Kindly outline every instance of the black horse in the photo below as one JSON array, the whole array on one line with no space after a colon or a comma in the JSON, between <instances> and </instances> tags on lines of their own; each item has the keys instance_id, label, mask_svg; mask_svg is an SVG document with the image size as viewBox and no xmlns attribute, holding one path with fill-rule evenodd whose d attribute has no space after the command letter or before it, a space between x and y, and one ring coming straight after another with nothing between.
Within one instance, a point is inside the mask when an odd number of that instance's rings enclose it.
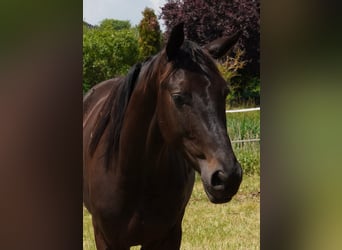
<instances>
[{"instance_id":1,"label":"black horse","mask_svg":"<svg viewBox=\"0 0 342 250\"><path fill-rule=\"evenodd\" d=\"M185 209L191 195L194 182L195 170L200 173L204 188L210 201L214 203L222 203L230 201L237 192L242 179L242 170L233 152L227 132L225 110L225 99L228 91L227 86L210 55L217 57L225 53L237 41L239 34L217 40L203 48L190 41L184 40L183 25L179 24L172 31L166 46L161 52L141 64L135 65L125 78L117 78L106 81L92 88L84 99L83 137L84 141L84 204L92 215L96 244L98 249L127 249L134 245L142 245L142 249L179 249L181 241L181 224Z\"/></svg>"}]
</instances>

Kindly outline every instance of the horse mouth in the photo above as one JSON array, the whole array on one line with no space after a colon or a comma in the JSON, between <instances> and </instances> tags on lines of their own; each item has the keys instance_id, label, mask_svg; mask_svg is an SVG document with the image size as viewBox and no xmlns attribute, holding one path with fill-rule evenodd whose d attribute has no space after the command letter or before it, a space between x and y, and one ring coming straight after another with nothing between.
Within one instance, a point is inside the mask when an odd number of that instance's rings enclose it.
<instances>
[{"instance_id":1,"label":"horse mouth","mask_svg":"<svg viewBox=\"0 0 342 250\"><path fill-rule=\"evenodd\" d=\"M212 203L217 204L227 203L227 202L231 201L231 200L235 194L232 195L220 192L210 191L210 187L209 189L205 187L206 188L204 188L208 198Z\"/></svg>"}]
</instances>

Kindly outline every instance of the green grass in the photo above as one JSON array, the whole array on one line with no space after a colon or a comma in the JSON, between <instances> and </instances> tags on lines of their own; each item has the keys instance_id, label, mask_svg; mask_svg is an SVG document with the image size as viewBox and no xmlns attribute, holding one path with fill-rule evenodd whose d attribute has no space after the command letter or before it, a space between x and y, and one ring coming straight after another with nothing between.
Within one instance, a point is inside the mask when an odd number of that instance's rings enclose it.
<instances>
[{"instance_id":1,"label":"green grass","mask_svg":"<svg viewBox=\"0 0 342 250\"><path fill-rule=\"evenodd\" d=\"M260 138L260 111L251 111L253 112L235 113L227 113L227 125L229 136L232 141L248 139L255 139ZM255 141L257 142L232 143L234 152L244 171L244 173L249 175L254 174L260 174L260 141Z\"/></svg>"},{"instance_id":2,"label":"green grass","mask_svg":"<svg viewBox=\"0 0 342 250\"><path fill-rule=\"evenodd\" d=\"M258 142L250 142L248 143L234 143L233 145L233 149L236 156L238 160L241 165L245 175L251 175L256 174L260 175L260 143Z\"/></svg>"},{"instance_id":3,"label":"green grass","mask_svg":"<svg viewBox=\"0 0 342 250\"><path fill-rule=\"evenodd\" d=\"M253 175L249 176L245 176L238 193L231 202L224 204L217 205L210 203L203 189L201 182L197 176L192 196L187 207L183 222L183 234L181 250L207 250L211 249L216 250L220 249L225 250L229 249L236 250L249 250L260 249L260 198L259 194L260 188L260 180L259 175ZM84 208L83 213L83 250L89 250L96 249L95 246L90 215ZM138 247L133 247L130 249L141 249Z\"/></svg>"},{"instance_id":4,"label":"green grass","mask_svg":"<svg viewBox=\"0 0 342 250\"><path fill-rule=\"evenodd\" d=\"M96 249L93 231L91 215L84 206L83 208L83 250L92 250Z\"/></svg>"},{"instance_id":5,"label":"green grass","mask_svg":"<svg viewBox=\"0 0 342 250\"><path fill-rule=\"evenodd\" d=\"M259 195L260 185L259 175L245 176L238 193L231 202L225 204L217 205L210 203L203 189L201 181L197 180L183 221L183 237L181 249L194 249L198 250L203 249L231 249L236 250L241 249L259 249L260 237L259 224L260 226L260 199Z\"/></svg>"},{"instance_id":6,"label":"green grass","mask_svg":"<svg viewBox=\"0 0 342 250\"><path fill-rule=\"evenodd\" d=\"M227 124L228 132L232 141L237 140L256 138L260 138L260 111L250 111L252 112L232 113L228 113L226 114L227 118Z\"/></svg>"}]
</instances>

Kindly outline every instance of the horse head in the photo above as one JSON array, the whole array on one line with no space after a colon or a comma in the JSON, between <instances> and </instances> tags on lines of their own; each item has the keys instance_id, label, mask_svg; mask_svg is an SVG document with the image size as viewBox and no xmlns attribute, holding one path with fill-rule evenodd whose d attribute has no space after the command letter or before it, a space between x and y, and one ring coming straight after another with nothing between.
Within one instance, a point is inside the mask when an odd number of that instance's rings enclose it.
<instances>
[{"instance_id":1,"label":"horse head","mask_svg":"<svg viewBox=\"0 0 342 250\"><path fill-rule=\"evenodd\" d=\"M194 169L200 173L204 188L211 202L216 203L228 202L237 192L242 179L242 169L234 154L228 134L226 124L225 101L228 91L227 83L220 74L210 54L216 58L225 53L234 45L238 38L238 33L232 36L216 40L211 44L201 47L192 42L184 40L183 24L179 24L172 30L165 48L161 53L165 55L165 63L170 69L167 74L162 74L157 103L157 118L162 135L167 144L182 152L187 160Z\"/></svg>"}]
</instances>

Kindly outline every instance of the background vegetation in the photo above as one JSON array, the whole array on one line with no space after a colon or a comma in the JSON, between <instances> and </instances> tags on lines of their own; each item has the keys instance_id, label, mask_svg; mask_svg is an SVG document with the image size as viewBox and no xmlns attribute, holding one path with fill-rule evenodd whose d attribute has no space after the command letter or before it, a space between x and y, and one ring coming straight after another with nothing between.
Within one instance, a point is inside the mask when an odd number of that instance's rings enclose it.
<instances>
[{"instance_id":1,"label":"background vegetation","mask_svg":"<svg viewBox=\"0 0 342 250\"><path fill-rule=\"evenodd\" d=\"M260 41L260 2L255 0L233 0L229 1L213 0L209 1L203 0L168 0L166 4L162 7L161 17L164 21L167 28L166 33L166 37L174 25L182 21L185 23L185 32L188 39L196 42L201 45L203 45L221 36L228 36L238 30L243 30L242 34L235 48L245 51L242 59L247 62L244 70L253 75L259 75L259 59L260 55L259 51Z\"/></svg>"},{"instance_id":2,"label":"background vegetation","mask_svg":"<svg viewBox=\"0 0 342 250\"><path fill-rule=\"evenodd\" d=\"M84 81L83 88L85 93L92 86L100 82L118 75L125 75L133 64L157 53L161 48L161 37L167 38L168 34L174 25L182 21L185 23L185 33L187 38L201 45L205 44L221 36L229 35L238 30L243 30L242 35L232 50L223 58L217 62L222 75L230 85L230 93L227 99L227 104L231 107L244 106L248 105L253 106L260 104L260 76L259 71L260 21L260 6L259 1L249 0L242 0L224 1L214 0L209 2L204 0L193 1L189 0L168 0L163 7L160 18L164 20L166 27L166 32L162 35L157 17L152 9L146 7L142 12L143 18L137 27L131 27L129 21L124 21L108 19L103 20L99 26L84 25L83 46L83 75Z\"/></svg>"},{"instance_id":3,"label":"background vegetation","mask_svg":"<svg viewBox=\"0 0 342 250\"><path fill-rule=\"evenodd\" d=\"M260 111L251 111L253 112L233 113L227 113L227 123L228 131L230 138L232 142L233 149L235 153L238 160L242 166L245 175L251 175L255 174L260 175L260 141L248 142L233 142L238 140L255 139L260 139Z\"/></svg>"},{"instance_id":4,"label":"background vegetation","mask_svg":"<svg viewBox=\"0 0 342 250\"><path fill-rule=\"evenodd\" d=\"M144 8L146 9L141 13L143 14L143 18L138 26L139 34L139 45L140 59L143 60L146 58L155 54L161 49L161 32L157 17L154 12L153 9L148 8Z\"/></svg>"},{"instance_id":5,"label":"background vegetation","mask_svg":"<svg viewBox=\"0 0 342 250\"><path fill-rule=\"evenodd\" d=\"M128 21L109 20L107 19L102 22L99 27L89 27L84 24L83 31L84 29L83 38L83 88L84 92L94 85L100 82L114 77L118 75L122 75L126 74L132 65L137 62L139 54L138 39L138 34L136 29L132 28Z\"/></svg>"}]
</instances>

